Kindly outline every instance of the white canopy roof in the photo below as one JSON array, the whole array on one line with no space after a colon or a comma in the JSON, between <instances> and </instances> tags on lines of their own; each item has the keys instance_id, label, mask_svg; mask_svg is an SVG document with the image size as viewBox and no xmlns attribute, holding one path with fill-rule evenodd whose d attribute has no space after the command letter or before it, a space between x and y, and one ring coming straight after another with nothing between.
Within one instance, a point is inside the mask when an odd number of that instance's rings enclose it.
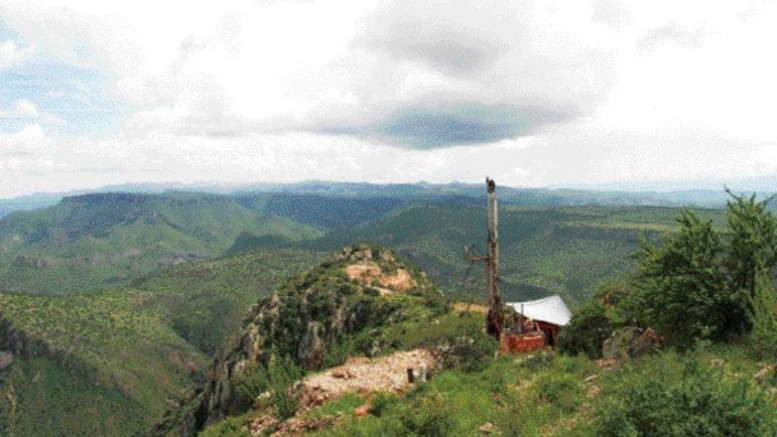
<instances>
[{"instance_id":1,"label":"white canopy roof","mask_svg":"<svg viewBox=\"0 0 777 437\"><path fill-rule=\"evenodd\" d=\"M534 320L542 321L561 326L567 325L571 318L572 314L559 295L554 295L549 297L537 300L524 302L506 303L510 306L515 309L516 312Z\"/></svg>"}]
</instances>

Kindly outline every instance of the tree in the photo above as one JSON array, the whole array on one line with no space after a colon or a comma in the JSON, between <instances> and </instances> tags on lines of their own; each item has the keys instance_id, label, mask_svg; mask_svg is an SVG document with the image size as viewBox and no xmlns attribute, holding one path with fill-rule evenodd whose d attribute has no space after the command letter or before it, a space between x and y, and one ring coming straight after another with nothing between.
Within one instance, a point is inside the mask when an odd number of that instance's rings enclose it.
<instances>
[{"instance_id":1,"label":"tree","mask_svg":"<svg viewBox=\"0 0 777 437\"><path fill-rule=\"evenodd\" d=\"M668 342L687 347L696 338L722 339L746 334L754 328L756 304L770 298L757 293L775 293L773 287L764 287L765 281L772 284L777 263L777 218L766 209L771 198L758 201L755 196L740 197L727 190L731 198L728 202L728 228L722 239L710 221L702 221L694 211L683 209L679 218L680 229L678 233L666 239L660 247L642 239L640 251L635 255L639 262L638 271L633 280L634 290L618 305L626 320L635 320L638 324L651 326L666 336Z\"/></svg>"},{"instance_id":2,"label":"tree","mask_svg":"<svg viewBox=\"0 0 777 437\"><path fill-rule=\"evenodd\" d=\"M644 239L641 240L641 250L635 255L640 264L634 283L636 290L629 298L630 302L624 306L632 312L628 317L653 327L666 336L669 342L681 346L688 345L697 338L718 338L722 336L725 317L725 304L727 300L726 279L721 261L722 248L720 238L712 226L712 221L702 221L694 211L683 209L679 218L680 230L675 236L664 241L662 246L658 247Z\"/></svg>"},{"instance_id":3,"label":"tree","mask_svg":"<svg viewBox=\"0 0 777 437\"><path fill-rule=\"evenodd\" d=\"M771 278L777 259L777 221L772 213L765 210L772 197L757 202L755 194L747 198L735 195L727 189L732 199L727 202L728 210L728 224L731 234L730 242L728 243L724 263L727 273L731 304L726 326L732 332L745 332L751 328L749 315L754 311L753 302L756 297L758 276L762 274L767 278Z\"/></svg>"}]
</instances>

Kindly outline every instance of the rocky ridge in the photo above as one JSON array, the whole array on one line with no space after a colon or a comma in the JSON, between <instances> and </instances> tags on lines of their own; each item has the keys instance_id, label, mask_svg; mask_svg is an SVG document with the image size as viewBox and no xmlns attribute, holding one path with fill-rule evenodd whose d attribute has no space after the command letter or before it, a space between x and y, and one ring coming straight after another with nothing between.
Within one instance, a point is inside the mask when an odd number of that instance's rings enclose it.
<instances>
[{"instance_id":1,"label":"rocky ridge","mask_svg":"<svg viewBox=\"0 0 777 437\"><path fill-rule=\"evenodd\" d=\"M406 263L389 250L356 245L347 247L329 260L284 284L271 296L261 299L252 309L235 341L221 353L212 366L209 379L201 392L168 414L165 420L152 430L151 435L195 435L199 430L228 416L241 413L252 406L239 392L236 381L276 359L289 359L304 370L316 370L343 362L351 353L373 356L386 347L380 342L379 329L407 318L410 305L426 305L443 300L440 291L431 284L423 273ZM338 349L347 343L353 348L344 353Z\"/></svg>"}]
</instances>

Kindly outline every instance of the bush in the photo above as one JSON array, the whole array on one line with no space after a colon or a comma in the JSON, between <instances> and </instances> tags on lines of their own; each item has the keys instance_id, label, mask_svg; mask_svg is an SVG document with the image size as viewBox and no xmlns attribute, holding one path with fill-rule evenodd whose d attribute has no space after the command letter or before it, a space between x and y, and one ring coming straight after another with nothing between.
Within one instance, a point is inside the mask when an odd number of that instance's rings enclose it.
<instances>
[{"instance_id":1,"label":"bush","mask_svg":"<svg viewBox=\"0 0 777 437\"><path fill-rule=\"evenodd\" d=\"M613 324L607 315L605 306L596 300L591 300L580 306L573 316L570 322L560 333L558 346L560 351L568 354L577 355L583 354L592 359L602 358L602 346L604 342L611 334L614 328Z\"/></svg>"},{"instance_id":2,"label":"bush","mask_svg":"<svg viewBox=\"0 0 777 437\"><path fill-rule=\"evenodd\" d=\"M414 435L430 437L449 437L456 426L455 417L444 405L441 399L435 398L430 398L425 402L412 408L405 408L400 416L400 420L406 431L402 435Z\"/></svg>"},{"instance_id":3,"label":"bush","mask_svg":"<svg viewBox=\"0 0 777 437\"><path fill-rule=\"evenodd\" d=\"M643 239L641 249L635 256L639 263L632 285L636 288L619 305L622 314L642 327L652 327L664 336L667 344L684 349L692 349L696 341L715 341L737 339L750 333L754 328L752 316L757 298L759 275L771 277L777 266L777 217L766 208L773 197L758 201L755 195L748 198L737 196L727 190L733 199L728 201L727 229L725 233L714 228L711 220L703 220L692 210L682 210L678 222L681 229L659 247Z\"/></svg>"},{"instance_id":4,"label":"bush","mask_svg":"<svg viewBox=\"0 0 777 437\"><path fill-rule=\"evenodd\" d=\"M268 402L277 409L277 414L280 419L284 419L294 416L299 406L299 401L291 391L293 384L302 377L303 373L299 367L290 359L283 359L273 356L265 367L257 363L235 379L236 403L240 412L244 411L253 406L259 396L267 392L271 393Z\"/></svg>"},{"instance_id":5,"label":"bush","mask_svg":"<svg viewBox=\"0 0 777 437\"><path fill-rule=\"evenodd\" d=\"M534 388L540 400L544 403L560 410L561 412L568 413L574 412L577 407L582 403L583 395L582 387L577 378L573 375L562 373L548 373L538 378Z\"/></svg>"},{"instance_id":6,"label":"bush","mask_svg":"<svg viewBox=\"0 0 777 437\"><path fill-rule=\"evenodd\" d=\"M482 370L492 362L498 347L497 343L493 338L477 327L470 327L467 330L453 337L448 339L450 347L446 353L446 360L445 365L450 368L456 368L466 372L474 372Z\"/></svg>"},{"instance_id":7,"label":"bush","mask_svg":"<svg viewBox=\"0 0 777 437\"><path fill-rule=\"evenodd\" d=\"M555 360L555 355L547 353L543 351L537 354L532 354L525 357L519 361L520 367L526 368L534 372L538 371L547 367L551 365Z\"/></svg>"},{"instance_id":8,"label":"bush","mask_svg":"<svg viewBox=\"0 0 777 437\"><path fill-rule=\"evenodd\" d=\"M759 275L757 282L756 293L752 303L751 325L752 327L749 336L749 341L756 356L763 359L777 359L777 297L775 294L774 287L769 278L764 275Z\"/></svg>"},{"instance_id":9,"label":"bush","mask_svg":"<svg viewBox=\"0 0 777 437\"><path fill-rule=\"evenodd\" d=\"M679 359L670 355L651 362L660 364L626 376L609 401L601 404L597 422L597 437L706 437L729 436L749 437L773 435L776 423L773 408L760 392L753 388L746 378L734 378L725 374L721 368L703 367L696 357L689 356Z\"/></svg>"},{"instance_id":10,"label":"bush","mask_svg":"<svg viewBox=\"0 0 777 437\"><path fill-rule=\"evenodd\" d=\"M372 407L369 413L377 417L381 417L391 404L397 401L397 397L388 393L380 392L373 398L372 403Z\"/></svg>"}]
</instances>

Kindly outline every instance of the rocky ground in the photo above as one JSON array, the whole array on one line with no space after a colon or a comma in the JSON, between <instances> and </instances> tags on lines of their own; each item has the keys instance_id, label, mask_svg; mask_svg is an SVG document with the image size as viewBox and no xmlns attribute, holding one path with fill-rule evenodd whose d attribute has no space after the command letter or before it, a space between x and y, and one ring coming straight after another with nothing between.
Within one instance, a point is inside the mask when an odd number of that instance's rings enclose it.
<instances>
[{"instance_id":1,"label":"rocky ground","mask_svg":"<svg viewBox=\"0 0 777 437\"><path fill-rule=\"evenodd\" d=\"M388 356L371 359L362 357L349 359L344 365L308 377L303 380L300 387L303 408L320 405L327 401L338 398L347 393L356 393L364 395L375 392L382 392L400 393L406 391L410 386L407 369L412 369L417 380L420 373L427 372L435 367L436 363L435 359L430 352L424 349L417 349L412 351L398 352Z\"/></svg>"},{"instance_id":2,"label":"rocky ground","mask_svg":"<svg viewBox=\"0 0 777 437\"><path fill-rule=\"evenodd\" d=\"M301 418L308 410L339 398L349 393L356 393L363 396L378 392L402 393L409 389L413 383L409 382L408 369L413 369L414 383L420 383L437 364L432 354L423 348L410 351L398 352L388 356L371 359L362 357L350 358L344 365L309 376L301 381L296 387L301 400L300 409L295 417L281 423L273 416L267 415L253 420L247 427L252 435L265 435L268 431L273 430L273 437L302 435L306 432L331 425L343 417L326 416L313 419ZM371 408L368 403L354 410L355 415L368 415Z\"/></svg>"}]
</instances>

